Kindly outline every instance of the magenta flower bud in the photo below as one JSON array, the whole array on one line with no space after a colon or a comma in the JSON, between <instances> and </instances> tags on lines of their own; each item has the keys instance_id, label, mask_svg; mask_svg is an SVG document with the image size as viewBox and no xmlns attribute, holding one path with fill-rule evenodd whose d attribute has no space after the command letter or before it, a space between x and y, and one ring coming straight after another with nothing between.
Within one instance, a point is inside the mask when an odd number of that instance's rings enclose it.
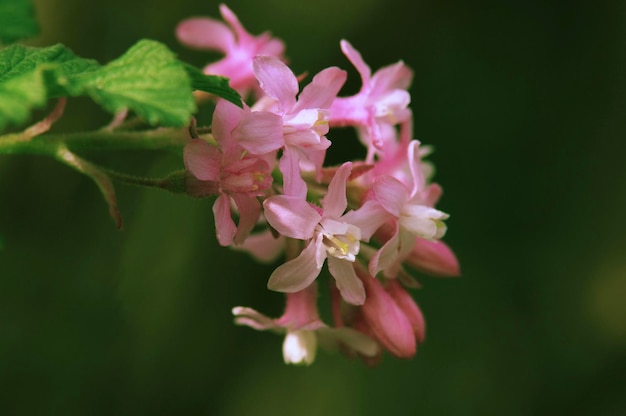
<instances>
[{"instance_id":1,"label":"magenta flower bud","mask_svg":"<svg viewBox=\"0 0 626 416\"><path fill-rule=\"evenodd\" d=\"M396 279L390 279L386 287L386 290L403 312L408 319L412 326L415 337L418 344L423 343L425 339L425 321L422 312L412 297Z\"/></svg>"},{"instance_id":2,"label":"magenta flower bud","mask_svg":"<svg viewBox=\"0 0 626 416\"><path fill-rule=\"evenodd\" d=\"M366 293L366 300L361 309L364 319L372 333L376 338L390 353L399 358L410 358L414 356L416 352L416 340L413 327L411 323L401 307L397 304L390 294L386 292L381 283L375 278L368 275L361 270L357 270L359 277L364 285Z\"/></svg>"}]
</instances>

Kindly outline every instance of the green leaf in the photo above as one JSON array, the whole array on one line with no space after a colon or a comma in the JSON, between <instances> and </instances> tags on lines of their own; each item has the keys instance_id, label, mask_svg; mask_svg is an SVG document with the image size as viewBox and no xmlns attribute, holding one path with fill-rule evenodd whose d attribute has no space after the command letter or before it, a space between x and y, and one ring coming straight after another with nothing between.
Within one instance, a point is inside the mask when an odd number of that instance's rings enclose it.
<instances>
[{"instance_id":1,"label":"green leaf","mask_svg":"<svg viewBox=\"0 0 626 416\"><path fill-rule=\"evenodd\" d=\"M32 109L44 106L49 98L67 95L64 87L70 79L78 74L96 70L99 66L98 62L77 57L68 49L59 44L49 47L41 48L13 45L0 51L0 129L4 128L7 123L22 123L27 120Z\"/></svg>"},{"instance_id":2,"label":"green leaf","mask_svg":"<svg viewBox=\"0 0 626 416\"><path fill-rule=\"evenodd\" d=\"M0 43L10 43L21 39L35 36L40 32L34 14L34 8L31 0L0 0Z\"/></svg>"},{"instance_id":3,"label":"green leaf","mask_svg":"<svg viewBox=\"0 0 626 416\"><path fill-rule=\"evenodd\" d=\"M225 99L240 107L243 107L241 98L238 92L233 89L229 86L229 79L225 77L205 74L199 69L187 63L183 63L184 67L192 82L192 86L194 90L198 90L213 94Z\"/></svg>"},{"instance_id":4,"label":"green leaf","mask_svg":"<svg viewBox=\"0 0 626 416\"><path fill-rule=\"evenodd\" d=\"M45 105L47 96L42 74L42 71L32 71L25 74L12 78L6 82L0 83L0 131L10 122L18 124L25 122L28 118L32 109Z\"/></svg>"},{"instance_id":5,"label":"green leaf","mask_svg":"<svg viewBox=\"0 0 626 416\"><path fill-rule=\"evenodd\" d=\"M160 124L179 127L186 125L196 109L190 80L183 66L166 46L158 42L149 40L141 40L127 51L123 56L97 70L80 74L74 77L68 77L69 82L67 88L71 95L88 95L107 110L116 113L128 109L133 111L152 125Z\"/></svg>"}]
</instances>

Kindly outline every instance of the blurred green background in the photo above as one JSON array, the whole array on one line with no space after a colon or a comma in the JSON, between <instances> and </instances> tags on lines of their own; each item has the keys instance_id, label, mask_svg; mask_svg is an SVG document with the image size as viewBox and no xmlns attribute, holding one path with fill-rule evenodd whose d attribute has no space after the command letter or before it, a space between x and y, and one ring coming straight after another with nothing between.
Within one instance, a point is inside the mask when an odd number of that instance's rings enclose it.
<instances>
[{"instance_id":1,"label":"blurred green background","mask_svg":"<svg viewBox=\"0 0 626 416\"><path fill-rule=\"evenodd\" d=\"M282 296L264 288L273 266L256 264L244 254L219 247L215 241L210 201L197 201L156 191L118 186L118 197L126 227L117 231L96 188L90 180L51 160L26 155L0 158L0 415L194 414L213 415L626 415L626 141L626 5L625 1L564 2L553 0L416 0L321 0L314 2L232 0L229 4L252 34L269 30L287 42L287 55L296 74L336 65L351 71L345 95L358 89L359 79L339 50L339 39L349 39L373 69L402 59L416 71L411 91L416 138L435 147L436 179L446 190L439 207L451 215L446 241L458 254L464 275L460 279L419 278L425 287L415 295L429 322L427 340L414 359L405 362L387 355L377 369L321 351L312 368L287 367L282 363L281 337L232 325L231 307L245 304L277 317L282 311ZM141 37L163 41L185 59L200 65L217 56L183 49L172 34L178 21L193 15L218 16L218 2L189 0L142 0L130 1L38 0L42 36L31 43L42 45L62 42L78 54L108 63ZM109 167L143 174L158 174L182 167L179 154L131 153L85 155ZM111 119L86 99L71 100L57 131L94 129ZM361 154L348 131L330 134L334 162Z\"/></svg>"}]
</instances>

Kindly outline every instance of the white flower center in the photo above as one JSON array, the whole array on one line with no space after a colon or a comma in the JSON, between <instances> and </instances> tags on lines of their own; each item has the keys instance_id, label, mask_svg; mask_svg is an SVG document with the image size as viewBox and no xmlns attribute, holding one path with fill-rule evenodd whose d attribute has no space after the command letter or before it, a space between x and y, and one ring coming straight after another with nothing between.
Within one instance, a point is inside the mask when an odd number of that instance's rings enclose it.
<instances>
[{"instance_id":1,"label":"white flower center","mask_svg":"<svg viewBox=\"0 0 626 416\"><path fill-rule=\"evenodd\" d=\"M332 220L324 219L317 230L323 235L323 243L326 250L329 255L342 259L354 262L359 251L360 247L360 240L361 234L359 228L353 225Z\"/></svg>"}]
</instances>

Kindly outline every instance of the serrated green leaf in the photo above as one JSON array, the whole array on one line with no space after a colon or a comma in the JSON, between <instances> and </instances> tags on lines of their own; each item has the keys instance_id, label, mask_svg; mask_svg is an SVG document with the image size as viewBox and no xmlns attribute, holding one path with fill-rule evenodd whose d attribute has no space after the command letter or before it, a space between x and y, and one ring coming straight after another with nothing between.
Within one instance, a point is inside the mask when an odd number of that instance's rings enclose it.
<instances>
[{"instance_id":1,"label":"serrated green leaf","mask_svg":"<svg viewBox=\"0 0 626 416\"><path fill-rule=\"evenodd\" d=\"M114 114L128 108L153 125L159 124L178 127L186 125L196 108L192 93L191 82L183 66L166 46L158 42L149 40L141 40L127 51L123 56L95 71L71 77L68 89L72 95L88 95L106 109Z\"/></svg>"},{"instance_id":2,"label":"serrated green leaf","mask_svg":"<svg viewBox=\"0 0 626 416\"><path fill-rule=\"evenodd\" d=\"M238 92L233 89L229 86L229 79L225 77L205 74L199 69L187 63L183 63L184 67L192 82L192 87L194 90L198 90L210 93L216 95L229 101L240 107L243 107L241 98Z\"/></svg>"},{"instance_id":3,"label":"serrated green leaf","mask_svg":"<svg viewBox=\"0 0 626 416\"><path fill-rule=\"evenodd\" d=\"M34 8L31 0L0 0L0 43L8 43L37 35L39 32L39 28L35 18Z\"/></svg>"},{"instance_id":4,"label":"serrated green leaf","mask_svg":"<svg viewBox=\"0 0 626 416\"><path fill-rule=\"evenodd\" d=\"M99 66L98 62L77 57L68 49L61 45L56 45L44 48L28 47L21 45L13 45L0 51L0 129L4 128L9 122L18 124L26 121L32 109L44 106L48 99L66 95L65 87L71 78L78 74L96 70Z\"/></svg>"},{"instance_id":5,"label":"serrated green leaf","mask_svg":"<svg viewBox=\"0 0 626 416\"><path fill-rule=\"evenodd\" d=\"M74 53L64 46L60 44L47 47L29 47L21 45L13 45L0 51L0 83L6 80L34 70L44 65L48 65L48 68L56 68L60 74L66 77L72 77L78 74L91 71L97 69L101 66L94 60L77 57Z\"/></svg>"}]
</instances>

